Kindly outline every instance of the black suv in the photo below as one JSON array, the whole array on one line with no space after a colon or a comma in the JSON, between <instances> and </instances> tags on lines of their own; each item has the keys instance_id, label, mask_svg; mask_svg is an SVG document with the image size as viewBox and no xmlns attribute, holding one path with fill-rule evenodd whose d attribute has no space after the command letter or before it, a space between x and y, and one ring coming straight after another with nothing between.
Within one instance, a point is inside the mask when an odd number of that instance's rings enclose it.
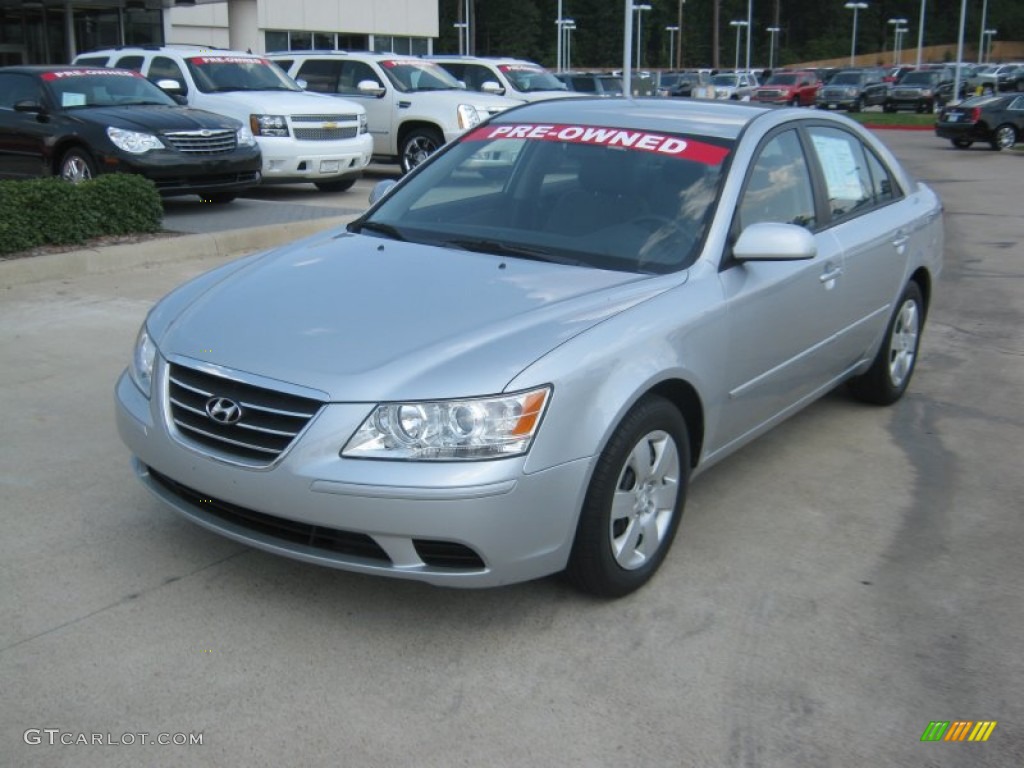
<instances>
[{"instance_id":1,"label":"black suv","mask_svg":"<svg viewBox=\"0 0 1024 768\"><path fill-rule=\"evenodd\" d=\"M888 84L884 82L885 70L865 69L848 69L839 72L831 78L827 84L819 90L815 103L819 109L835 109L844 108L852 112L857 112L867 106L885 104Z\"/></svg>"},{"instance_id":2,"label":"black suv","mask_svg":"<svg viewBox=\"0 0 1024 768\"><path fill-rule=\"evenodd\" d=\"M672 97L693 97L695 89L705 97L707 97L707 90L711 82L711 77L709 73L700 71L676 72L663 73L660 77L656 92L657 96Z\"/></svg>"},{"instance_id":3,"label":"black suv","mask_svg":"<svg viewBox=\"0 0 1024 768\"><path fill-rule=\"evenodd\" d=\"M605 97L616 96L621 96L623 92L621 78L609 73L565 72L555 74L556 78L566 85L569 91Z\"/></svg>"},{"instance_id":4,"label":"black suv","mask_svg":"<svg viewBox=\"0 0 1024 768\"><path fill-rule=\"evenodd\" d=\"M952 100L954 84L953 72L948 69L913 70L905 73L899 81L890 88L883 107L884 111L890 113L908 109L918 112L931 112ZM961 81L961 97L965 93L966 83Z\"/></svg>"}]
</instances>

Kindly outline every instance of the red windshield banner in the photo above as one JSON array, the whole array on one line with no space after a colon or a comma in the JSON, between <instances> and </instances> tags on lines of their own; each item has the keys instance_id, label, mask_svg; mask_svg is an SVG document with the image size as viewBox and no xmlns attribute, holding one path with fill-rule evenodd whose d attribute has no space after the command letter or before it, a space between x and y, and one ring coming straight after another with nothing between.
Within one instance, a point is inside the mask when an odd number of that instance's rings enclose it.
<instances>
[{"instance_id":1,"label":"red windshield banner","mask_svg":"<svg viewBox=\"0 0 1024 768\"><path fill-rule=\"evenodd\" d=\"M103 68L97 69L83 69L65 70L46 72L41 75L42 79L48 81L52 81L75 77L92 76L135 77L143 77L139 73L134 71Z\"/></svg>"},{"instance_id":2,"label":"red windshield banner","mask_svg":"<svg viewBox=\"0 0 1024 768\"><path fill-rule=\"evenodd\" d=\"M597 145L660 153L710 165L719 165L729 153L728 149L710 144L676 136L637 130L593 126L538 124L524 124L506 125L487 125L470 132L463 140L480 141L499 139L523 139Z\"/></svg>"},{"instance_id":3,"label":"red windshield banner","mask_svg":"<svg viewBox=\"0 0 1024 768\"><path fill-rule=\"evenodd\" d=\"M193 57L189 60L200 65L213 64L258 64L269 65L269 61L265 59L257 57L241 57L219 56L205 56L201 57Z\"/></svg>"}]
</instances>

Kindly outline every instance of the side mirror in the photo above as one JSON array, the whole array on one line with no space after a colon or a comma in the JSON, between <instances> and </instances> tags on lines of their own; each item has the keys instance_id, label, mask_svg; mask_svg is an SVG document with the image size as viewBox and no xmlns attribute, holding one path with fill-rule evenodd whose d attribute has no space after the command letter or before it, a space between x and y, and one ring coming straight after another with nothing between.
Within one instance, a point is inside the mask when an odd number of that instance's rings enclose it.
<instances>
[{"instance_id":1,"label":"side mirror","mask_svg":"<svg viewBox=\"0 0 1024 768\"><path fill-rule=\"evenodd\" d=\"M733 247L733 257L739 261L776 261L805 260L814 258L817 253L816 245L813 235L805 228L791 224L768 222L754 223L744 229Z\"/></svg>"},{"instance_id":2,"label":"side mirror","mask_svg":"<svg viewBox=\"0 0 1024 768\"><path fill-rule=\"evenodd\" d=\"M170 95L180 94L184 96L185 90L184 85L179 81L172 79L161 79L156 82L157 87Z\"/></svg>"},{"instance_id":3,"label":"side mirror","mask_svg":"<svg viewBox=\"0 0 1024 768\"><path fill-rule=\"evenodd\" d=\"M398 182L393 179L387 179L379 182L374 186L369 197L369 202L372 206L375 204L387 195Z\"/></svg>"},{"instance_id":4,"label":"side mirror","mask_svg":"<svg viewBox=\"0 0 1024 768\"><path fill-rule=\"evenodd\" d=\"M505 89L498 82L489 80L482 83L480 89L483 92L498 95L504 95Z\"/></svg>"},{"instance_id":5,"label":"side mirror","mask_svg":"<svg viewBox=\"0 0 1024 768\"><path fill-rule=\"evenodd\" d=\"M45 112L42 103L29 99L19 101L14 104L14 109L16 112L29 113L34 113L39 114Z\"/></svg>"},{"instance_id":6,"label":"side mirror","mask_svg":"<svg viewBox=\"0 0 1024 768\"><path fill-rule=\"evenodd\" d=\"M296 79L296 83L302 90L307 90L308 86L308 82L302 78Z\"/></svg>"},{"instance_id":7,"label":"side mirror","mask_svg":"<svg viewBox=\"0 0 1024 768\"><path fill-rule=\"evenodd\" d=\"M378 82L374 80L364 80L357 83L357 88L360 93L380 98L386 93L386 89Z\"/></svg>"}]
</instances>

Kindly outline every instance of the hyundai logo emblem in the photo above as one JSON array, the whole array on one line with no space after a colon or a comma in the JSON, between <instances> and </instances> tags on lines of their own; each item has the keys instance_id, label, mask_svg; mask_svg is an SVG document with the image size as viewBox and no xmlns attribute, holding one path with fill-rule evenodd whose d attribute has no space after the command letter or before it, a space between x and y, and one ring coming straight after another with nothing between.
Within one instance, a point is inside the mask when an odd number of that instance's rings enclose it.
<instances>
[{"instance_id":1,"label":"hyundai logo emblem","mask_svg":"<svg viewBox=\"0 0 1024 768\"><path fill-rule=\"evenodd\" d=\"M232 425L238 422L242 415L242 409L237 403L230 399L222 397L211 397L206 403L205 409L207 414L210 419L218 423L226 425Z\"/></svg>"}]
</instances>

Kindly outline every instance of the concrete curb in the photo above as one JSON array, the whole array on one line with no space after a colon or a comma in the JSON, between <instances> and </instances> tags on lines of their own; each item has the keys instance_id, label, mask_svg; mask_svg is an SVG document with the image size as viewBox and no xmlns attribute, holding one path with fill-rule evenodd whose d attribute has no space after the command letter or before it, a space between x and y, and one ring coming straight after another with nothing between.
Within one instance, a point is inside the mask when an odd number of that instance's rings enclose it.
<instances>
[{"instance_id":1,"label":"concrete curb","mask_svg":"<svg viewBox=\"0 0 1024 768\"><path fill-rule=\"evenodd\" d=\"M357 217L353 214L335 217L327 217L252 228L201 234L187 234L137 243L107 246L0 261L0 286L8 287L47 280L71 278L85 275L106 273L148 265L214 257L233 258L284 244L351 221Z\"/></svg>"}]
</instances>

